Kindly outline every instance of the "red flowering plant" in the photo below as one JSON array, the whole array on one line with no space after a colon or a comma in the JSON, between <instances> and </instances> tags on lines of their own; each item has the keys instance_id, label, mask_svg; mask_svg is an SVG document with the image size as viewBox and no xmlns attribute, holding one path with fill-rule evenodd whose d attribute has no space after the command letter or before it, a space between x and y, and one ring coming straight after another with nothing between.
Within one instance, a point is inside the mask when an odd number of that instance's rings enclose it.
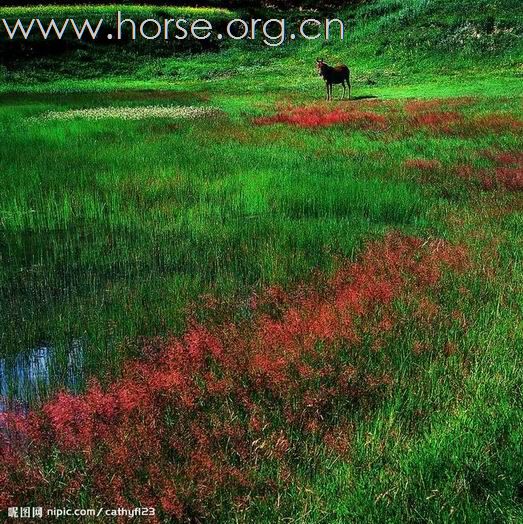
<instances>
[{"instance_id":1,"label":"red flowering plant","mask_svg":"<svg viewBox=\"0 0 523 524\"><path fill-rule=\"evenodd\" d=\"M151 339L144 346L144 359L127 362L121 377L105 389L93 381L82 395L59 394L28 415L8 416L0 450L1 503L5 506L37 503L42 506L85 502L107 507L155 506L161 518L189 519L207 516L235 500L274 492L278 486L292 481L294 467L301 455L306 456L311 442L337 453L347 453L350 412L362 402L371 402L392 385L388 372L369 368L365 348L378 353L399 324L396 302L404 297L421 304L428 293L438 288L446 271L464 271L468 262L463 247L390 233L383 241L370 242L356 262L341 264L334 275L286 291L273 286L249 301L251 314L247 319L214 321L205 326L194 322L182 338Z\"/></svg>"},{"instance_id":2,"label":"red flowering plant","mask_svg":"<svg viewBox=\"0 0 523 524\"><path fill-rule=\"evenodd\" d=\"M460 165L455 167L454 171L457 176L467 181L474 183L482 189L487 191L500 190L511 192L517 192L523 190L523 155L518 151L503 151L488 150L480 152L480 156L489 160L492 166L488 167L476 168L470 165Z\"/></svg>"},{"instance_id":3,"label":"red flowering plant","mask_svg":"<svg viewBox=\"0 0 523 524\"><path fill-rule=\"evenodd\" d=\"M332 109L321 105L314 105L310 106L294 107L282 109L273 116L256 118L253 122L258 125L265 125L284 124L304 128L329 127L335 125L343 125L357 129L373 131L382 131L388 128L388 122L386 117L380 114L369 111L362 111L353 109L337 108Z\"/></svg>"}]
</instances>

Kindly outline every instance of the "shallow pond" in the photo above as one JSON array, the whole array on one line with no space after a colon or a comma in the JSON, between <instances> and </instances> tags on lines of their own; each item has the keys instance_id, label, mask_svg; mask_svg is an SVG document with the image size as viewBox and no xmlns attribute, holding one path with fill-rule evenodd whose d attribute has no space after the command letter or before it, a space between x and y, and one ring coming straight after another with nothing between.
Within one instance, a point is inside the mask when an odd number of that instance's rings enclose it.
<instances>
[{"instance_id":1,"label":"shallow pond","mask_svg":"<svg viewBox=\"0 0 523 524\"><path fill-rule=\"evenodd\" d=\"M37 403L43 399L48 391L53 377L58 376L62 378L61 382L68 390L77 391L83 380L84 356L83 346L80 340L74 340L65 355L58 353L51 345L41 345L28 351L21 352L13 358L0 358L0 412L4 412L8 409L12 409L24 411L33 403Z\"/></svg>"}]
</instances>

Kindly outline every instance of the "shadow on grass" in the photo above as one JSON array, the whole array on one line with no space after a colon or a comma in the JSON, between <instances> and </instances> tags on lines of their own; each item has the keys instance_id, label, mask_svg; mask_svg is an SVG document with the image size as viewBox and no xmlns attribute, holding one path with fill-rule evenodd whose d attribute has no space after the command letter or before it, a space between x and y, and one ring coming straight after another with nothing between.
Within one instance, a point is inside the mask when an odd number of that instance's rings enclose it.
<instances>
[{"instance_id":1,"label":"shadow on grass","mask_svg":"<svg viewBox=\"0 0 523 524\"><path fill-rule=\"evenodd\" d=\"M352 96L350 100L352 101L365 100L373 99L377 99L380 98L376 95L361 95L359 96Z\"/></svg>"}]
</instances>

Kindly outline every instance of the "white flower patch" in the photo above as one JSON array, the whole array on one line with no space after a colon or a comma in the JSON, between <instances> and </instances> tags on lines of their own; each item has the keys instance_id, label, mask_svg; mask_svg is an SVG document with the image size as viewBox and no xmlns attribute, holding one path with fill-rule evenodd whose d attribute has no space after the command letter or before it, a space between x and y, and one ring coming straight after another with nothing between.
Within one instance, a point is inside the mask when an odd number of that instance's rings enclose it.
<instances>
[{"instance_id":1,"label":"white flower patch","mask_svg":"<svg viewBox=\"0 0 523 524\"><path fill-rule=\"evenodd\" d=\"M215 116L221 112L219 109L208 106L197 107L189 106L139 106L137 107L104 107L84 109L79 109L63 111L50 111L42 115L38 120L69 120L78 119L99 120L108 119L139 120L151 118L195 119Z\"/></svg>"}]
</instances>

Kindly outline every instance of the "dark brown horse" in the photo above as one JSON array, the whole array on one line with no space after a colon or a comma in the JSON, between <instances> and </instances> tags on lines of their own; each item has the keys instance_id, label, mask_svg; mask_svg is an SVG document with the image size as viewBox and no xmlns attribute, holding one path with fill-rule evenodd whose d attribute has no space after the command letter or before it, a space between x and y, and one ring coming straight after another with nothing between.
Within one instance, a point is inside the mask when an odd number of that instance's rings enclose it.
<instances>
[{"instance_id":1,"label":"dark brown horse","mask_svg":"<svg viewBox=\"0 0 523 524\"><path fill-rule=\"evenodd\" d=\"M343 99L345 98L347 86L349 90L349 100L351 96L350 69L345 65L340 65L332 67L325 63L323 59L316 59L316 66L319 74L322 76L326 83L327 93L327 100L332 100L333 96L332 93L334 84L342 84L344 89L343 94Z\"/></svg>"}]
</instances>

